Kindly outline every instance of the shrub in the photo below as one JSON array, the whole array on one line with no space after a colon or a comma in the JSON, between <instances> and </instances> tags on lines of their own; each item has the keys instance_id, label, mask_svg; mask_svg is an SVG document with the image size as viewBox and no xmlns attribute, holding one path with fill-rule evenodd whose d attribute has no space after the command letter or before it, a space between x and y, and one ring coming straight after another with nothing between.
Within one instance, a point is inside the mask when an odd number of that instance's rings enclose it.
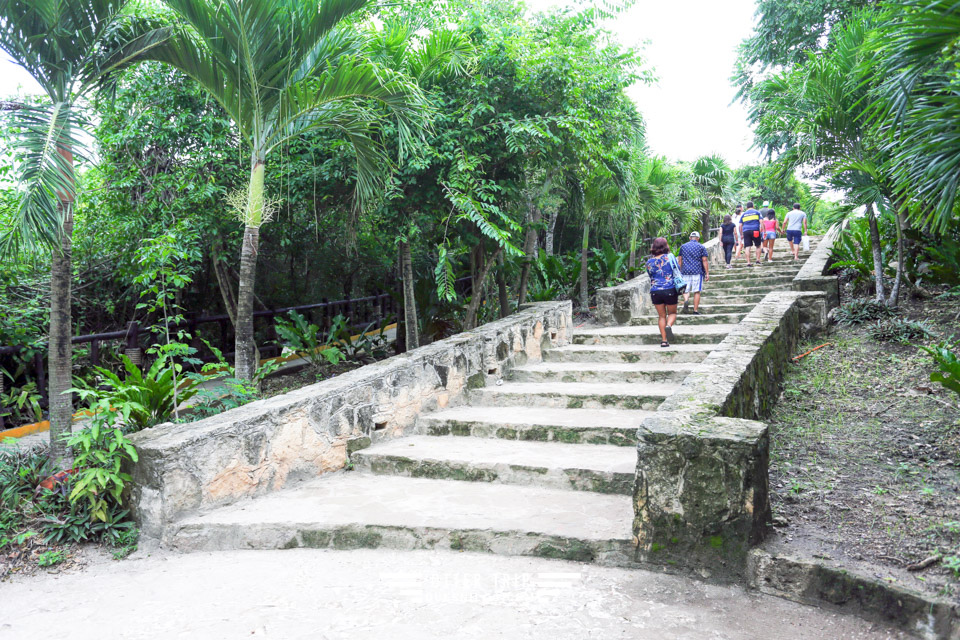
<instances>
[{"instance_id":1,"label":"shrub","mask_svg":"<svg viewBox=\"0 0 960 640\"><path fill-rule=\"evenodd\" d=\"M895 314L892 310L883 304L869 299L857 299L844 304L837 309L836 316L838 323L848 325L858 325L870 322L877 322L891 317Z\"/></svg>"},{"instance_id":2,"label":"shrub","mask_svg":"<svg viewBox=\"0 0 960 640\"><path fill-rule=\"evenodd\" d=\"M888 320L878 322L870 328L869 335L874 339L880 341L894 341L906 344L913 340L919 340L929 336L931 332L928 325L922 322L917 322L909 321L898 318L893 318Z\"/></svg>"},{"instance_id":3,"label":"shrub","mask_svg":"<svg viewBox=\"0 0 960 640\"><path fill-rule=\"evenodd\" d=\"M937 382L960 395L960 343L953 343L949 340L945 340L931 347L920 347L932 356L939 370L931 373L929 378L933 382Z\"/></svg>"}]
</instances>

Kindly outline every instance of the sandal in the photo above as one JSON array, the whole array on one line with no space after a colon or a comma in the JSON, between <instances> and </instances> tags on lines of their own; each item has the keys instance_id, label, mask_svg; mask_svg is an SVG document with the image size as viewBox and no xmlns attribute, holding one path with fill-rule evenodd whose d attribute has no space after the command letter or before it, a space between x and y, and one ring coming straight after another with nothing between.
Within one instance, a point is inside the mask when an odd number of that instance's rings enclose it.
<instances>
[{"instance_id":1,"label":"sandal","mask_svg":"<svg viewBox=\"0 0 960 640\"><path fill-rule=\"evenodd\" d=\"M661 348L667 348L670 346L669 342L665 341L662 341L660 344Z\"/></svg>"}]
</instances>

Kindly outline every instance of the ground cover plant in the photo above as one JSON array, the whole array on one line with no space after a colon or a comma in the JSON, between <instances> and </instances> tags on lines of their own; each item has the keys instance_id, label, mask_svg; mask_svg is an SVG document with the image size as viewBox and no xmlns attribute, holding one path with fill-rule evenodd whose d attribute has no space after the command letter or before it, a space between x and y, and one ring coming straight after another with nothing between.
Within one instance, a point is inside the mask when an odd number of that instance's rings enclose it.
<instances>
[{"instance_id":1,"label":"ground cover plant","mask_svg":"<svg viewBox=\"0 0 960 640\"><path fill-rule=\"evenodd\" d=\"M948 299L926 298L903 301L897 317L884 321L883 340L878 339L876 324L836 325L831 332L799 347L800 354L825 342L830 344L789 367L782 395L771 420L771 491L779 540L806 553L837 559L883 579L960 602L960 456L960 395L935 381L940 367L923 347L936 349L944 335L956 330L954 305Z\"/></svg>"}]
</instances>

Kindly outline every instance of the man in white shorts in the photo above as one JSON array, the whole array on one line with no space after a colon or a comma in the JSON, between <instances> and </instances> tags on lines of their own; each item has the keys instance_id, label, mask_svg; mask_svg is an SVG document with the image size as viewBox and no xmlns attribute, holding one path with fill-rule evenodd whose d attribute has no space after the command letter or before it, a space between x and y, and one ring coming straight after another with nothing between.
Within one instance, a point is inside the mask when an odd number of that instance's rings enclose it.
<instances>
[{"instance_id":1,"label":"man in white shorts","mask_svg":"<svg viewBox=\"0 0 960 640\"><path fill-rule=\"evenodd\" d=\"M689 306L689 296L693 293L694 301L693 315L700 315L699 308L701 293L704 283L709 280L709 263L707 251L699 241L701 235L697 232L692 232L689 241L681 246L679 250L678 263L684 279L689 284L683 295L684 299L683 312L687 313Z\"/></svg>"}]
</instances>

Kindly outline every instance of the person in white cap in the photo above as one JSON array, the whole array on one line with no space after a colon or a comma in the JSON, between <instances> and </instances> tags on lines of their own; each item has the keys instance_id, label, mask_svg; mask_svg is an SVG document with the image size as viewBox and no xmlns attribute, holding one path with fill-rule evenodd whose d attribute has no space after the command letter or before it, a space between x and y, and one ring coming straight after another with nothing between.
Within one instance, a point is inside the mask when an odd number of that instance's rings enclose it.
<instances>
[{"instance_id":1,"label":"person in white cap","mask_svg":"<svg viewBox=\"0 0 960 640\"><path fill-rule=\"evenodd\" d=\"M687 313L689 309L689 299L691 292L694 298L693 315L700 315L699 308L701 294L705 282L709 281L709 263L707 251L700 242L700 234L695 231L690 234L690 240L679 248L678 263L680 267L681 273L689 285L683 295L684 300L683 312Z\"/></svg>"}]
</instances>

